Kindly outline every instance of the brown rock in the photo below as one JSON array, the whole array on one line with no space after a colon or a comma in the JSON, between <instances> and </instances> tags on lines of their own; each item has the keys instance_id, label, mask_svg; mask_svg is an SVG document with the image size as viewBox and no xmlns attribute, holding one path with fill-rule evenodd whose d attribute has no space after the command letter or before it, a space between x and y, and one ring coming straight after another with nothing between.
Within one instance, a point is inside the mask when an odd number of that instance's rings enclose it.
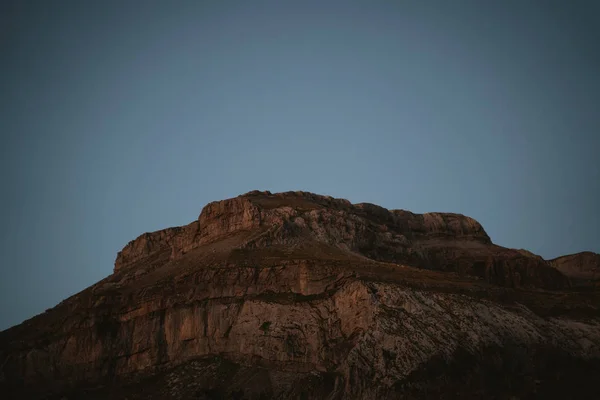
<instances>
[{"instance_id":1,"label":"brown rock","mask_svg":"<svg viewBox=\"0 0 600 400\"><path fill-rule=\"evenodd\" d=\"M115 263L115 272L120 269L127 267L154 254L170 250L174 239L183 229L178 227L176 228L169 228L149 233L144 233L134 240L130 241L117 255Z\"/></svg>"},{"instance_id":2,"label":"brown rock","mask_svg":"<svg viewBox=\"0 0 600 400\"><path fill-rule=\"evenodd\" d=\"M254 191L238 197L208 204L202 211L198 220L182 228L174 228L143 235L128 244L119 254L115 263L115 271L137 261L162 252L169 252L172 260L201 245L217 242L227 237L237 236L239 248L265 248L275 245L296 246L308 243L317 242L334 247L350 256L366 257L374 260L412 265L424 268L456 272L480 277L505 286L532 286L557 288L569 286L568 280L545 262L541 257L493 245L482 226L473 219L459 214L439 213L414 214L403 210L389 210L372 204L364 203L353 205L347 201L303 192L274 193ZM482 266L490 256L497 260L489 271Z\"/></svg>"},{"instance_id":3,"label":"brown rock","mask_svg":"<svg viewBox=\"0 0 600 400\"><path fill-rule=\"evenodd\" d=\"M600 286L600 255L592 252L582 252L578 253L559 257L549 261L552 266L571 279L574 286L585 287L589 287Z\"/></svg>"},{"instance_id":4,"label":"brown rock","mask_svg":"<svg viewBox=\"0 0 600 400\"><path fill-rule=\"evenodd\" d=\"M208 204L192 224L142 235L119 252L112 275L29 321L0 333L0 391L4 398L110 398L151 399L246 398L368 399L375 398L504 398L536 395L548 398L569 396L568 385L577 385L578 397L598 398L600 392L593 378L600 369L600 292L569 291L567 278L537 255L494 245L479 223L463 215L439 213L416 214L301 192L274 193L254 191L233 199Z\"/></svg>"}]
</instances>

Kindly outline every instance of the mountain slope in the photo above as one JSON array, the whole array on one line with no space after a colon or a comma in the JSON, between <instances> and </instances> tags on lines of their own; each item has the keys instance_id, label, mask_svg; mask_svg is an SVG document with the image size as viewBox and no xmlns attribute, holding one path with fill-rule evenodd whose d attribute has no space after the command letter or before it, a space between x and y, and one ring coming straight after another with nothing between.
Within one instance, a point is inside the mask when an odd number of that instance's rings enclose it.
<instances>
[{"instance_id":1,"label":"mountain slope","mask_svg":"<svg viewBox=\"0 0 600 400\"><path fill-rule=\"evenodd\" d=\"M282 193L252 192L233 199L208 204L192 224L142 235L119 251L113 274L43 314L0 333L0 386L8 398L121 398L136 399L261 398L456 398L524 396L598 398L600 392L592 378L600 371L600 297L597 292L572 292L568 278L537 256L494 245L478 222L462 215L435 213L421 215L301 192Z\"/></svg>"}]
</instances>

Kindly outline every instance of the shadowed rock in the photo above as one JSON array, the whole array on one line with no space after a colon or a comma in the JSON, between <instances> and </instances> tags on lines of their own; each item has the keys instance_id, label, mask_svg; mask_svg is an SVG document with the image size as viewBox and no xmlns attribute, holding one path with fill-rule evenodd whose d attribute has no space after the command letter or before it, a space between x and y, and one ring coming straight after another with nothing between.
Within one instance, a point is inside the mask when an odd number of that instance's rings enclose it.
<instances>
[{"instance_id":1,"label":"shadowed rock","mask_svg":"<svg viewBox=\"0 0 600 400\"><path fill-rule=\"evenodd\" d=\"M600 254L589 252L578 253L559 257L549 261L552 266L571 279L574 286L581 287L600 287Z\"/></svg>"}]
</instances>

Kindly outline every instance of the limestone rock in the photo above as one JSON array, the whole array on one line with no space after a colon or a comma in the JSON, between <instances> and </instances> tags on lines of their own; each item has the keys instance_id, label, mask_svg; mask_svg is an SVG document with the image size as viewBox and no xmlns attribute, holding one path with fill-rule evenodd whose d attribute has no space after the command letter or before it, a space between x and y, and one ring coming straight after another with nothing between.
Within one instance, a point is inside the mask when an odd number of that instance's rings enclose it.
<instances>
[{"instance_id":1,"label":"limestone rock","mask_svg":"<svg viewBox=\"0 0 600 400\"><path fill-rule=\"evenodd\" d=\"M571 290L568 279L558 269L585 271L593 257L587 255L547 261L532 253L495 246L480 224L467 216L445 213L417 214L302 192L271 193L254 191L233 199L208 204L193 223L142 235L125 246L118 254L113 274L51 309L0 334L0 391L3 399L107 399L260 399L489 398L600 398L600 389L594 379L600 370L600 291Z\"/></svg>"},{"instance_id":2,"label":"limestone rock","mask_svg":"<svg viewBox=\"0 0 600 400\"><path fill-rule=\"evenodd\" d=\"M568 279L538 256L493 245L485 230L476 220L459 214L439 213L414 214L403 210L389 210L372 204L364 203L353 205L349 201L303 192L274 193L253 191L239 197L211 203L204 207L198 219L185 227L171 228L141 236L127 245L119 254L115 263L115 271L151 256L158 257L159 253L168 252L172 260L201 245L220 241L225 238L236 238L236 245L241 248L265 248L275 245L296 245L317 242L354 255L380 261L408 264L424 268L450 271L477 276L488 281L508 286L533 286L553 288L569 286ZM497 261L492 265L485 264L490 256Z\"/></svg>"},{"instance_id":3,"label":"limestone rock","mask_svg":"<svg viewBox=\"0 0 600 400\"><path fill-rule=\"evenodd\" d=\"M172 243L175 237L180 233L182 229L178 227L176 228L169 228L149 233L145 233L134 240L130 241L122 250L118 252L115 264L115 271L126 267L157 253L171 249Z\"/></svg>"}]
</instances>

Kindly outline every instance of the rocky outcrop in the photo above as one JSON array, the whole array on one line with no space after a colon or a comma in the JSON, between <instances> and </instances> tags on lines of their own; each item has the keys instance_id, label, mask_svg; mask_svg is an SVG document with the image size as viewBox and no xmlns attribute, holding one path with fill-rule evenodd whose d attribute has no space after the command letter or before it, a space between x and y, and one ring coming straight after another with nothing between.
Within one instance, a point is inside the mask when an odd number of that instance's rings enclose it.
<instances>
[{"instance_id":1,"label":"rocky outcrop","mask_svg":"<svg viewBox=\"0 0 600 400\"><path fill-rule=\"evenodd\" d=\"M277 398L282 399L460 398L569 397L564 388L576 384L576 398L598 398L600 391L593 378L600 369L600 292L570 291L565 276L536 255L494 245L479 223L463 215L438 213L416 214L301 192L281 193L251 192L237 198L208 204L192 224L142 235L119 252L113 274L41 315L0 333L0 393L8 399L77 398L95 399L116 398L141 399Z\"/></svg>"},{"instance_id":2,"label":"rocky outcrop","mask_svg":"<svg viewBox=\"0 0 600 400\"><path fill-rule=\"evenodd\" d=\"M589 252L578 253L559 257L549 261L552 266L571 279L574 286L583 287L600 287L600 254Z\"/></svg>"},{"instance_id":3,"label":"rocky outcrop","mask_svg":"<svg viewBox=\"0 0 600 400\"><path fill-rule=\"evenodd\" d=\"M246 196L242 196L237 198L210 203L204 207L199 217L200 235L200 243L207 243L216 241L228 235L242 231L248 231L260 227L263 221L263 216L259 207L255 204Z\"/></svg>"},{"instance_id":4,"label":"rocky outcrop","mask_svg":"<svg viewBox=\"0 0 600 400\"><path fill-rule=\"evenodd\" d=\"M122 250L118 252L115 264L115 271L125 268L154 254L166 251L171 251L173 244L173 239L183 230L178 227L176 228L169 228L149 233L145 233L134 240L130 241Z\"/></svg>"},{"instance_id":5,"label":"rocky outcrop","mask_svg":"<svg viewBox=\"0 0 600 400\"><path fill-rule=\"evenodd\" d=\"M372 204L364 203L353 205L349 201L303 192L272 193L255 191L235 198L208 204L202 211L197 221L185 227L168 229L150 234L146 234L131 242L120 252L115 263L115 271L131 265L137 261L162 252L169 252L171 259L176 259L192 249L238 235L238 248L265 248L276 245L293 246L314 242L332 246L342 251L379 261L408 264L423 268L450 271L477 276L491 282L511 287L530 286L553 288L567 287L569 283L565 276L549 266L541 257L493 245L485 230L476 220L459 214L445 213L416 214L402 210L389 210Z\"/></svg>"}]
</instances>

